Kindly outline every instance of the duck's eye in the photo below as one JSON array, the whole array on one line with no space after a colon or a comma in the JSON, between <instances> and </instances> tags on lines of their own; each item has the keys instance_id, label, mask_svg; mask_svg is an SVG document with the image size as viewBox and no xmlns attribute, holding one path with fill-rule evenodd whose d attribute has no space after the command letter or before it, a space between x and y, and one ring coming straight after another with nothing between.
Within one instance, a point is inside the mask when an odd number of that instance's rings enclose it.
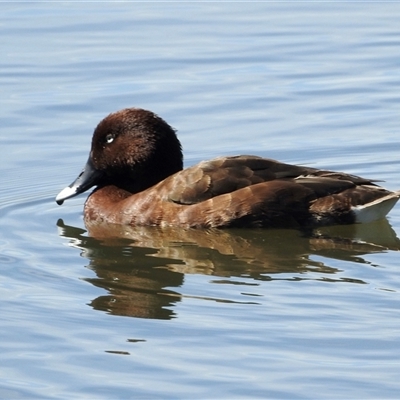
<instances>
[{"instance_id":1,"label":"duck's eye","mask_svg":"<svg viewBox=\"0 0 400 400\"><path fill-rule=\"evenodd\" d=\"M109 144L113 142L114 138L115 138L113 134L107 134L105 138L106 143Z\"/></svg>"}]
</instances>

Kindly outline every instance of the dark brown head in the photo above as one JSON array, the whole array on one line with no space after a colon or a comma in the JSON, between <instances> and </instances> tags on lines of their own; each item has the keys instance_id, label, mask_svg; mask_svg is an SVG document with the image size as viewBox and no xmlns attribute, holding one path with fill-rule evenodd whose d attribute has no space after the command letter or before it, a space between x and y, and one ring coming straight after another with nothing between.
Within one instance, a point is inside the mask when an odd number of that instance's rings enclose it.
<instances>
[{"instance_id":1,"label":"dark brown head","mask_svg":"<svg viewBox=\"0 0 400 400\"><path fill-rule=\"evenodd\" d=\"M105 180L128 191L140 191L155 184L176 172L181 170L183 166L181 146L173 129L162 119L152 112L141 109L129 108L109 115L99 123L94 132L90 157L96 170L104 171L106 176Z\"/></svg>"},{"instance_id":2,"label":"dark brown head","mask_svg":"<svg viewBox=\"0 0 400 400\"><path fill-rule=\"evenodd\" d=\"M100 122L94 131L89 159L84 169L75 182L61 192L55 200L61 204L65 199L85 191L93 186L103 187L109 185L114 185L132 193L136 193L154 185L169 176L183 169L183 157L180 143L174 130L162 119L152 112L136 108L129 108L110 114Z\"/></svg>"}]
</instances>

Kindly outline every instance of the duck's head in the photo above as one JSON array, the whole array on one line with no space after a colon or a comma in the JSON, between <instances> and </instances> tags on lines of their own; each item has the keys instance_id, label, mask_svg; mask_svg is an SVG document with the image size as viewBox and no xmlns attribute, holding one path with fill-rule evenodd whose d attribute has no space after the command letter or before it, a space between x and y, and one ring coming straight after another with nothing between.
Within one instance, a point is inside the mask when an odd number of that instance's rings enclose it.
<instances>
[{"instance_id":1,"label":"duck's head","mask_svg":"<svg viewBox=\"0 0 400 400\"><path fill-rule=\"evenodd\" d=\"M110 114L100 122L94 131L91 148L88 160L83 170L74 182L59 193L56 198L57 203L61 205L64 200L84 192L94 186L101 187L109 185L113 185L133 193L139 192L159 182L183 168L183 157L180 143L173 128L155 114L146 110L135 108L129 108Z\"/></svg>"}]
</instances>

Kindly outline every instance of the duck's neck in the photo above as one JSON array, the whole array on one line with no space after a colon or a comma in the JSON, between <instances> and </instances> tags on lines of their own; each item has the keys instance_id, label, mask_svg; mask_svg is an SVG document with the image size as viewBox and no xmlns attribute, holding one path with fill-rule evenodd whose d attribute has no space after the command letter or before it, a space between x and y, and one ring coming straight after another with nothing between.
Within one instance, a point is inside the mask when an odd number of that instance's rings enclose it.
<instances>
[{"instance_id":1,"label":"duck's neck","mask_svg":"<svg viewBox=\"0 0 400 400\"><path fill-rule=\"evenodd\" d=\"M121 189L129 192L133 194L141 192L157 184L172 175L182 170L183 168L183 161L182 154L179 148L179 152L167 154L164 152L160 154L156 154L141 165L135 165L134 168L120 171L107 179L102 186L114 185Z\"/></svg>"}]
</instances>

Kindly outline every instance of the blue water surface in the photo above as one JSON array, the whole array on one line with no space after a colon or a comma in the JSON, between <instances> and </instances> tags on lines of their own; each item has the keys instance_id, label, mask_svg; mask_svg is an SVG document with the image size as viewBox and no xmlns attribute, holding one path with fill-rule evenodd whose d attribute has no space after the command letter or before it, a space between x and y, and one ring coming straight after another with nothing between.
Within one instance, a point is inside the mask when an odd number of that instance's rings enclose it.
<instances>
[{"instance_id":1,"label":"blue water surface","mask_svg":"<svg viewBox=\"0 0 400 400\"><path fill-rule=\"evenodd\" d=\"M53 197L77 176L87 158L93 129L104 116L118 109L135 106L153 110L176 128L184 149L186 166L220 155L255 154L288 162L344 171L383 181L388 189L399 189L400 163L400 4L393 2L0 2L1 161L0 230L0 290L2 328L0 335L0 398L43 399L212 399L216 398L333 399L396 399L400 391L400 288L399 259L400 207L394 208L388 219L364 226L328 228L309 238L296 231L225 231L215 232L145 229L126 229L123 239L89 237L81 217L86 194L70 200L59 208Z\"/></svg>"}]
</instances>

